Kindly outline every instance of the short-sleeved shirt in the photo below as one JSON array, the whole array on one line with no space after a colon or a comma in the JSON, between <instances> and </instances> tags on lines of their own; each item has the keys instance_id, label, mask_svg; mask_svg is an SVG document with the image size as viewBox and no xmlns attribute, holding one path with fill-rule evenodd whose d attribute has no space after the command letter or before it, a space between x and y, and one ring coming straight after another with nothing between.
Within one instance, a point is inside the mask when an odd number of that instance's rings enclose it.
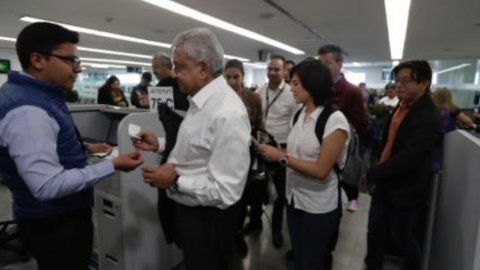
<instances>
[{"instance_id":1,"label":"short-sleeved shirt","mask_svg":"<svg viewBox=\"0 0 480 270\"><path fill-rule=\"evenodd\" d=\"M333 168L325 180L321 180L310 177L288 168L287 173L286 197L290 203L293 197L295 208L311 213L316 214L327 213L334 210L338 207L338 178ZM305 109L303 109L288 138L287 151L290 156L303 160L316 162L320 152L321 146L315 132L316 123L324 107L320 106L307 117L306 121L302 121L305 119ZM324 139L337 130L343 130L347 132L348 138L340 155L337 162L341 169L345 165L350 137L350 129L348 121L341 111L337 111L330 116L326 124L323 139Z\"/></svg>"}]
</instances>

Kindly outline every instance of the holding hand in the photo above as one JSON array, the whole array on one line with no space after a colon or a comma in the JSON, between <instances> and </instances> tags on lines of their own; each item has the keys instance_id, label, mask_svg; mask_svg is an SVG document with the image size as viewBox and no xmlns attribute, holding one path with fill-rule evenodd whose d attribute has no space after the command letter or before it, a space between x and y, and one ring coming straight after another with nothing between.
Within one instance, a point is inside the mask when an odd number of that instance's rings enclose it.
<instances>
[{"instance_id":1,"label":"holding hand","mask_svg":"<svg viewBox=\"0 0 480 270\"><path fill-rule=\"evenodd\" d=\"M138 150L155 152L157 151L159 147L158 140L156 136L152 131L145 130L143 131L142 131L137 134L138 138L131 138L133 146Z\"/></svg>"},{"instance_id":2,"label":"holding hand","mask_svg":"<svg viewBox=\"0 0 480 270\"><path fill-rule=\"evenodd\" d=\"M165 189L170 187L177 175L173 165L168 163L161 166L150 166L142 168L143 172L142 177L143 175L144 182L150 185L150 186Z\"/></svg>"},{"instance_id":3,"label":"holding hand","mask_svg":"<svg viewBox=\"0 0 480 270\"><path fill-rule=\"evenodd\" d=\"M130 171L134 169L143 163L143 159L142 155L138 152L130 152L119 156L112 160L114 166L116 170L126 171Z\"/></svg>"},{"instance_id":4,"label":"holding hand","mask_svg":"<svg viewBox=\"0 0 480 270\"><path fill-rule=\"evenodd\" d=\"M99 153L107 153L112 151L112 146L109 145L105 143L89 143L91 144L86 144L86 147L88 151L88 153L92 154Z\"/></svg>"},{"instance_id":5,"label":"holding hand","mask_svg":"<svg viewBox=\"0 0 480 270\"><path fill-rule=\"evenodd\" d=\"M285 152L284 152L281 150L272 146L264 144L260 144L259 146L258 144L257 150L262 156L266 161L275 162L277 162L285 156Z\"/></svg>"}]
</instances>

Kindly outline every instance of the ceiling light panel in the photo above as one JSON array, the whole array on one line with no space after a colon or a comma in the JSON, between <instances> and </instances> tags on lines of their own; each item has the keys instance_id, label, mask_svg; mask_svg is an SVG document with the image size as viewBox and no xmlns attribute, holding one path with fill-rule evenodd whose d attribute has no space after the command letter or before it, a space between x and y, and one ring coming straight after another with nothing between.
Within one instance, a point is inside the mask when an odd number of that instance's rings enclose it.
<instances>
[{"instance_id":1,"label":"ceiling light panel","mask_svg":"<svg viewBox=\"0 0 480 270\"><path fill-rule=\"evenodd\" d=\"M411 0L385 0L385 6L389 38L391 58L393 60L399 60L403 58L403 54L406 37Z\"/></svg>"},{"instance_id":2,"label":"ceiling light panel","mask_svg":"<svg viewBox=\"0 0 480 270\"><path fill-rule=\"evenodd\" d=\"M293 47L273 39L267 37L252 31L240 27L214 17L170 0L141 0L153 5L170 11L178 14L225 30L272 46L289 52L296 55L301 55L305 54L305 52Z\"/></svg>"}]
</instances>

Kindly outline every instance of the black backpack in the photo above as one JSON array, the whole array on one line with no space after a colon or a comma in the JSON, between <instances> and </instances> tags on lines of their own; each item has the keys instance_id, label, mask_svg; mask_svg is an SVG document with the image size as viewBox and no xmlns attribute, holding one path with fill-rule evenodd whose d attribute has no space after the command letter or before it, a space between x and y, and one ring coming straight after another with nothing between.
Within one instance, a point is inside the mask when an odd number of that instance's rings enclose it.
<instances>
[{"instance_id":1,"label":"black backpack","mask_svg":"<svg viewBox=\"0 0 480 270\"><path fill-rule=\"evenodd\" d=\"M339 181L338 188L339 195L338 196L338 206L341 210L341 187L340 182L345 181L348 183L357 182L360 180L363 161L360 155L360 148L359 137L355 130L349 122L350 128L350 141L347 153L347 157L345 165L343 169L339 167L338 163L335 163L334 170L337 175ZM321 145L323 142L323 136L325 129L326 124L330 116L334 113L339 110L336 106L329 102L324 108L321 113L316 123L315 128L315 133ZM296 112L293 118L293 126L297 122L303 107Z\"/></svg>"}]
</instances>

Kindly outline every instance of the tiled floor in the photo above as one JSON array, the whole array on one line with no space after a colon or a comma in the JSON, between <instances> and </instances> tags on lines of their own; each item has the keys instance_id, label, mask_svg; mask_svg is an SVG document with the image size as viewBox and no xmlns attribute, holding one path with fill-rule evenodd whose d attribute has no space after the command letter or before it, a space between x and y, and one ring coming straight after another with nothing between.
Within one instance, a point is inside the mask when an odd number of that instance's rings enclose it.
<instances>
[{"instance_id":1,"label":"tiled floor","mask_svg":"<svg viewBox=\"0 0 480 270\"><path fill-rule=\"evenodd\" d=\"M363 266L363 261L366 251L366 237L370 196L361 193L360 200L360 209L357 213L344 212L344 216L342 220L340 237L334 257L334 265L333 270L361 270ZM267 215L263 215L264 226L264 230L259 236L246 238L249 246L249 254L242 260L239 259L235 266L235 270L289 270L293 269L292 265L285 260L284 255L290 248L289 240L285 232L285 245L280 249L275 249L272 244ZM17 262L5 265L16 257L1 251L0 252L0 270L33 270L37 269L33 259L26 263ZM0 220L11 219L11 201L9 192L5 187L0 184ZM400 269L399 262L391 260L387 260L384 270L395 270ZM267 209L268 214L272 209Z\"/></svg>"}]
</instances>

